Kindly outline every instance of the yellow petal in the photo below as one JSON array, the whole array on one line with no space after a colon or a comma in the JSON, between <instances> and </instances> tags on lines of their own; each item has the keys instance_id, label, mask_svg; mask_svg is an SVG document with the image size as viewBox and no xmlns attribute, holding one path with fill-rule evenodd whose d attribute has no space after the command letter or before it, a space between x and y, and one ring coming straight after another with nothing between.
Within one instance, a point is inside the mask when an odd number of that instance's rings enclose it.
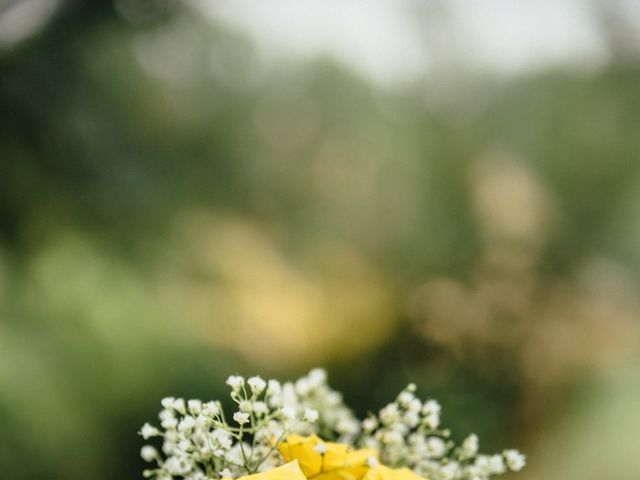
<instances>
[{"instance_id":1,"label":"yellow petal","mask_svg":"<svg viewBox=\"0 0 640 480\"><path fill-rule=\"evenodd\" d=\"M368 469L368 461L370 457L378 458L378 453L374 450L369 449L355 450L349 445L323 441L315 435L304 437L297 435L291 435L279 445L278 450L287 462L297 458L303 472L308 480L362 480Z\"/></svg>"},{"instance_id":2,"label":"yellow petal","mask_svg":"<svg viewBox=\"0 0 640 480\"><path fill-rule=\"evenodd\" d=\"M293 460L279 467L277 467L268 471L241 477L237 480L306 480L305 476L302 471L297 461Z\"/></svg>"}]
</instances>

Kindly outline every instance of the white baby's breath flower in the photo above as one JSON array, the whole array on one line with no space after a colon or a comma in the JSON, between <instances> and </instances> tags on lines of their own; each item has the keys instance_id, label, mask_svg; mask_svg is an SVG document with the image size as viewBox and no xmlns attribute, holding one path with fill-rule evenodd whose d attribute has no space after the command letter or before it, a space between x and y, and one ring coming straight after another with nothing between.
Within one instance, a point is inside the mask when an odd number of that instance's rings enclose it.
<instances>
[{"instance_id":1,"label":"white baby's breath flower","mask_svg":"<svg viewBox=\"0 0 640 480\"><path fill-rule=\"evenodd\" d=\"M253 403L253 412L257 415L259 416L267 414L269 410L267 405L265 402L261 401L257 401Z\"/></svg>"},{"instance_id":2,"label":"white baby's breath flower","mask_svg":"<svg viewBox=\"0 0 640 480\"><path fill-rule=\"evenodd\" d=\"M403 436L399 433L395 431L391 430L384 432L381 437L381 441L386 444L398 444L403 442Z\"/></svg>"},{"instance_id":3,"label":"white baby's breath flower","mask_svg":"<svg viewBox=\"0 0 640 480\"><path fill-rule=\"evenodd\" d=\"M281 384L276 380L272 379L268 380L267 394L268 396L273 395L278 395L281 393L282 389Z\"/></svg>"},{"instance_id":4,"label":"white baby's breath flower","mask_svg":"<svg viewBox=\"0 0 640 480\"><path fill-rule=\"evenodd\" d=\"M186 405L184 399L180 398L178 398L174 400L173 405L173 409L182 414L186 414Z\"/></svg>"},{"instance_id":5,"label":"white baby's breath flower","mask_svg":"<svg viewBox=\"0 0 640 480\"><path fill-rule=\"evenodd\" d=\"M295 409L289 406L284 406L280 411L283 417L287 419L294 419L296 415Z\"/></svg>"},{"instance_id":6,"label":"white baby's breath flower","mask_svg":"<svg viewBox=\"0 0 640 480\"><path fill-rule=\"evenodd\" d=\"M313 409L306 409L304 413L304 420L308 422L313 423L317 421L319 417L319 414L317 410Z\"/></svg>"},{"instance_id":7,"label":"white baby's breath flower","mask_svg":"<svg viewBox=\"0 0 640 480\"><path fill-rule=\"evenodd\" d=\"M422 407L422 414L425 415L430 415L434 413L439 414L441 413L441 405L435 400L432 399L425 402Z\"/></svg>"},{"instance_id":8,"label":"white baby's breath flower","mask_svg":"<svg viewBox=\"0 0 640 480\"><path fill-rule=\"evenodd\" d=\"M267 385L267 384L262 378L258 376L250 377L247 382L253 394L258 395L264 391Z\"/></svg>"},{"instance_id":9,"label":"white baby's breath flower","mask_svg":"<svg viewBox=\"0 0 640 480\"><path fill-rule=\"evenodd\" d=\"M427 453L430 458L439 458L443 456L446 450L446 445L444 441L439 437L432 436L426 440L426 444Z\"/></svg>"},{"instance_id":10,"label":"white baby's breath flower","mask_svg":"<svg viewBox=\"0 0 640 480\"><path fill-rule=\"evenodd\" d=\"M422 403L418 398L414 398L406 407L408 411L412 412L417 414L421 412L422 404Z\"/></svg>"},{"instance_id":11,"label":"white baby's breath flower","mask_svg":"<svg viewBox=\"0 0 640 480\"><path fill-rule=\"evenodd\" d=\"M202 405L202 406L201 410L203 414L211 416L215 416L219 414L220 412L220 408L217 402L213 401L211 401Z\"/></svg>"},{"instance_id":12,"label":"white baby's breath flower","mask_svg":"<svg viewBox=\"0 0 640 480\"><path fill-rule=\"evenodd\" d=\"M191 471L193 467L192 464L187 457L181 456L170 456L165 462L164 466L168 473L172 475L184 475Z\"/></svg>"},{"instance_id":13,"label":"white baby's breath flower","mask_svg":"<svg viewBox=\"0 0 640 480\"><path fill-rule=\"evenodd\" d=\"M212 437L219 446L224 449L228 449L232 447L232 442L229 431L218 428L212 432Z\"/></svg>"},{"instance_id":14,"label":"white baby's breath flower","mask_svg":"<svg viewBox=\"0 0 640 480\"><path fill-rule=\"evenodd\" d=\"M333 391L326 391L325 395L327 402L334 405L339 404L342 402L342 396L339 392Z\"/></svg>"},{"instance_id":15,"label":"white baby's breath flower","mask_svg":"<svg viewBox=\"0 0 640 480\"><path fill-rule=\"evenodd\" d=\"M362 421L362 427L365 432L371 432L377 428L378 424L377 420L373 417L369 417Z\"/></svg>"},{"instance_id":16,"label":"white baby's breath flower","mask_svg":"<svg viewBox=\"0 0 640 480\"><path fill-rule=\"evenodd\" d=\"M173 418L175 417L175 413L173 410L169 409L164 409L159 412L158 418L161 420L164 420L168 418Z\"/></svg>"},{"instance_id":17,"label":"white baby's breath flower","mask_svg":"<svg viewBox=\"0 0 640 480\"><path fill-rule=\"evenodd\" d=\"M475 434L471 434L462 442L462 453L465 458L469 458L474 457L478 453L479 443L478 436Z\"/></svg>"},{"instance_id":18,"label":"white baby's breath flower","mask_svg":"<svg viewBox=\"0 0 640 480\"><path fill-rule=\"evenodd\" d=\"M179 441L177 448L180 451L184 454L186 454L191 447L192 446L191 441L185 438Z\"/></svg>"},{"instance_id":19,"label":"white baby's breath flower","mask_svg":"<svg viewBox=\"0 0 640 480\"><path fill-rule=\"evenodd\" d=\"M158 454L157 450L153 447L148 445L144 445L141 449L140 455L143 460L147 462L151 462L152 461L156 458Z\"/></svg>"},{"instance_id":20,"label":"white baby's breath flower","mask_svg":"<svg viewBox=\"0 0 640 480\"><path fill-rule=\"evenodd\" d=\"M459 464L454 461L448 463L440 468L440 472L442 480L451 480L455 479L459 472L460 468Z\"/></svg>"},{"instance_id":21,"label":"white baby's breath flower","mask_svg":"<svg viewBox=\"0 0 640 480\"><path fill-rule=\"evenodd\" d=\"M416 427L420 422L420 419L418 415L419 414L409 411L403 416L403 422L408 426L412 428Z\"/></svg>"},{"instance_id":22,"label":"white baby's breath flower","mask_svg":"<svg viewBox=\"0 0 640 480\"><path fill-rule=\"evenodd\" d=\"M140 432L141 436L146 440L150 438L151 437L160 435L160 431L155 427L151 426L149 423L145 423L141 429Z\"/></svg>"},{"instance_id":23,"label":"white baby's breath flower","mask_svg":"<svg viewBox=\"0 0 640 480\"><path fill-rule=\"evenodd\" d=\"M248 423L250 417L248 413L239 411L233 414L233 418L238 424L242 425Z\"/></svg>"},{"instance_id":24,"label":"white baby's breath flower","mask_svg":"<svg viewBox=\"0 0 640 480\"><path fill-rule=\"evenodd\" d=\"M360 425L358 421L354 419L345 416L338 421L335 426L336 431L344 435L353 435L357 434L360 430Z\"/></svg>"},{"instance_id":25,"label":"white baby's breath flower","mask_svg":"<svg viewBox=\"0 0 640 480\"><path fill-rule=\"evenodd\" d=\"M395 422L399 419L399 414L398 405L394 403L390 403L382 409L380 411L379 415L381 420L383 424L388 425Z\"/></svg>"},{"instance_id":26,"label":"white baby's breath flower","mask_svg":"<svg viewBox=\"0 0 640 480\"><path fill-rule=\"evenodd\" d=\"M191 413L196 415L200 413L201 411L202 406L202 402L200 400L194 399L190 399L192 400L188 400L187 405L188 409Z\"/></svg>"},{"instance_id":27,"label":"white baby's breath flower","mask_svg":"<svg viewBox=\"0 0 640 480\"><path fill-rule=\"evenodd\" d=\"M488 469L491 474L503 474L506 470L506 468L503 456L496 454L489 457L488 462Z\"/></svg>"},{"instance_id":28,"label":"white baby's breath flower","mask_svg":"<svg viewBox=\"0 0 640 480\"><path fill-rule=\"evenodd\" d=\"M508 468L513 471L520 471L525 466L526 462L525 456L516 450L510 449L503 452Z\"/></svg>"},{"instance_id":29,"label":"white baby's breath flower","mask_svg":"<svg viewBox=\"0 0 640 480\"><path fill-rule=\"evenodd\" d=\"M314 447L314 451L320 454L320 455L324 455L327 451L327 446L323 443L319 443Z\"/></svg>"},{"instance_id":30,"label":"white baby's breath flower","mask_svg":"<svg viewBox=\"0 0 640 480\"><path fill-rule=\"evenodd\" d=\"M230 449L225 453L225 458L229 463L238 465L242 465L244 462L243 449L248 451L249 446L244 443L242 445L239 443L236 444Z\"/></svg>"},{"instance_id":31,"label":"white baby's breath flower","mask_svg":"<svg viewBox=\"0 0 640 480\"><path fill-rule=\"evenodd\" d=\"M296 381L295 385L295 389L298 394L302 396L303 396L307 395L312 388L312 385L306 377L302 377Z\"/></svg>"},{"instance_id":32,"label":"white baby's breath flower","mask_svg":"<svg viewBox=\"0 0 640 480\"><path fill-rule=\"evenodd\" d=\"M241 376L236 375L232 375L227 378L226 383L228 385L233 389L231 390L238 391L244 384L244 378Z\"/></svg>"},{"instance_id":33,"label":"white baby's breath flower","mask_svg":"<svg viewBox=\"0 0 640 480\"><path fill-rule=\"evenodd\" d=\"M196 427L201 429L206 427L210 424L210 420L207 416L203 415L199 415L195 418L196 426Z\"/></svg>"},{"instance_id":34,"label":"white baby's breath flower","mask_svg":"<svg viewBox=\"0 0 640 480\"><path fill-rule=\"evenodd\" d=\"M229 468L225 468L219 472L220 477L223 479L227 478L231 478L234 476Z\"/></svg>"},{"instance_id":35,"label":"white baby's breath flower","mask_svg":"<svg viewBox=\"0 0 640 480\"><path fill-rule=\"evenodd\" d=\"M191 430L196 424L194 417L187 415L181 419L178 425L178 430L181 432L188 431L186 430Z\"/></svg>"},{"instance_id":36,"label":"white baby's breath flower","mask_svg":"<svg viewBox=\"0 0 640 480\"><path fill-rule=\"evenodd\" d=\"M178 420L174 417L167 417L161 421L161 425L165 430L169 430L174 429L176 428L178 424Z\"/></svg>"},{"instance_id":37,"label":"white baby's breath flower","mask_svg":"<svg viewBox=\"0 0 640 480\"><path fill-rule=\"evenodd\" d=\"M161 400L161 405L162 405L164 409L172 409L175 399L174 397L166 397Z\"/></svg>"},{"instance_id":38,"label":"white baby's breath flower","mask_svg":"<svg viewBox=\"0 0 640 480\"><path fill-rule=\"evenodd\" d=\"M314 388L318 387L326 382L327 374L325 370L321 368L315 368L310 371L308 375L308 379L312 386Z\"/></svg>"},{"instance_id":39,"label":"white baby's breath flower","mask_svg":"<svg viewBox=\"0 0 640 480\"><path fill-rule=\"evenodd\" d=\"M422 421L424 425L433 430L437 429L439 427L440 423L440 415L437 413L433 412L429 414L424 416Z\"/></svg>"},{"instance_id":40,"label":"white baby's breath flower","mask_svg":"<svg viewBox=\"0 0 640 480\"><path fill-rule=\"evenodd\" d=\"M405 408L414 400L415 396L414 394L406 390L404 390L399 394L398 399L399 404Z\"/></svg>"}]
</instances>

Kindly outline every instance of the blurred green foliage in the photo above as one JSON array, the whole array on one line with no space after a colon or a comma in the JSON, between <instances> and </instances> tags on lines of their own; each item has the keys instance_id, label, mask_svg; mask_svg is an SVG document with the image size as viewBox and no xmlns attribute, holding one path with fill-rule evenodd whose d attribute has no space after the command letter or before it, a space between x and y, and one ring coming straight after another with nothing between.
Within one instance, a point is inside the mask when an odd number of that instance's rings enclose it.
<instances>
[{"instance_id":1,"label":"blurred green foliage","mask_svg":"<svg viewBox=\"0 0 640 480\"><path fill-rule=\"evenodd\" d=\"M380 406L408 381L416 381L424 394L443 400L446 421L461 433L477 430L488 449L511 445L533 450L554 422L591 397L581 382L595 368L611 368L637 351L637 292L640 270L640 91L638 66L614 64L595 73L552 71L510 80L472 77L459 92L423 79L398 90L381 90L328 58L265 69L253 45L239 33L204 22L186 8L163 2L151 4L132 20L108 2L69 2L62 5L42 33L0 53L0 468L6 478L136 478L141 470L136 429L155 414L158 399L169 394L215 398L229 372L294 375L316 363L328 365L333 382L360 413ZM633 467L618 462L621 477ZM456 324L451 317L483 321ZM546 478L567 478L546 469Z\"/></svg>"}]
</instances>

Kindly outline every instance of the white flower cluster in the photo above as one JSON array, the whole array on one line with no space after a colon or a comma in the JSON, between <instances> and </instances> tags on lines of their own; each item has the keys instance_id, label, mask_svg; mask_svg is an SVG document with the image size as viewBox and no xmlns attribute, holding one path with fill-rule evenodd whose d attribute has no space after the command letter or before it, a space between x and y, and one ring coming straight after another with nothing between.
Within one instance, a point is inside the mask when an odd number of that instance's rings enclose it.
<instances>
[{"instance_id":1,"label":"white flower cluster","mask_svg":"<svg viewBox=\"0 0 640 480\"><path fill-rule=\"evenodd\" d=\"M416 385L410 384L398 396L395 401L382 408L377 415L371 415L362 422L362 433L357 440L357 445L378 450L383 464L396 468L407 467L419 475L435 480L486 480L492 476L502 474L508 471L519 471L525 466L525 457L516 450L506 450L501 454L487 455L479 453L479 441L477 435L471 434L458 446L451 440L449 431L440 427L441 405L435 400L422 401L415 396Z\"/></svg>"},{"instance_id":2,"label":"white flower cluster","mask_svg":"<svg viewBox=\"0 0 640 480\"><path fill-rule=\"evenodd\" d=\"M478 454L478 437L470 434L458 447L451 441L449 431L440 429L440 405L434 400L423 402L415 396L415 385L410 385L398 395L397 399L380 410L378 415L372 415L360 422L344 404L339 393L328 388L325 370L315 369L295 382L280 383L274 379L266 381L257 376L249 378L233 375L227 379L231 399L236 407L228 419L220 402L166 398L161 402L163 408L159 414L160 428L146 423L139 432L145 440L157 437L161 442L160 450L152 445L142 446L141 455L146 462L155 462L155 467L144 471L144 477L165 480L180 478L188 480L209 480L238 477L269 470L284 463L276 448L290 433L305 435L316 434L327 441L335 441L355 446L373 448L380 452L380 462L391 467L406 467L431 480L485 480L494 475L522 469L525 463L524 456L512 449L492 456Z\"/></svg>"},{"instance_id":3,"label":"white flower cluster","mask_svg":"<svg viewBox=\"0 0 640 480\"><path fill-rule=\"evenodd\" d=\"M193 480L232 478L268 470L283 463L277 451L277 444L291 433L303 434L320 433L332 438L339 438L346 441L354 438L359 431L359 423L342 401L341 395L328 387L325 370L315 369L294 383L289 382L282 384L276 380L264 380L257 376L249 378L233 375L226 382L231 390L230 396L236 407L228 419L219 401L206 402L169 397L162 400L162 409L159 415L161 429L145 423L140 432L143 438L162 437L162 454L153 446L145 444L140 453L145 461L158 463L156 468L145 470L145 477L167 480L177 477Z\"/></svg>"}]
</instances>

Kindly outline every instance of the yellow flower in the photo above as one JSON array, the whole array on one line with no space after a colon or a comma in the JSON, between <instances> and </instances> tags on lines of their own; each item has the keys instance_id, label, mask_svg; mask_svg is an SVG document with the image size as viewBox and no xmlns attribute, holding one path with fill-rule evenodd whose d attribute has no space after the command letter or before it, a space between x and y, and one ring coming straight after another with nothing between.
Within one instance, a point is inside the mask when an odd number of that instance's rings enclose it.
<instances>
[{"instance_id":1,"label":"yellow flower","mask_svg":"<svg viewBox=\"0 0 640 480\"><path fill-rule=\"evenodd\" d=\"M363 480L369 469L369 458L378 459L378 452L370 449L355 450L348 445L323 441L315 435L304 437L297 435L289 435L285 441L281 442L278 448L279 452L286 461L298 460L301 469L308 480ZM413 480L402 478L395 478L389 480ZM386 479L370 479L374 480L388 480Z\"/></svg>"},{"instance_id":2,"label":"yellow flower","mask_svg":"<svg viewBox=\"0 0 640 480\"><path fill-rule=\"evenodd\" d=\"M279 467L277 467L268 471L250 475L241 477L236 480L306 480L305 476L302 471L297 461L293 460Z\"/></svg>"}]
</instances>

